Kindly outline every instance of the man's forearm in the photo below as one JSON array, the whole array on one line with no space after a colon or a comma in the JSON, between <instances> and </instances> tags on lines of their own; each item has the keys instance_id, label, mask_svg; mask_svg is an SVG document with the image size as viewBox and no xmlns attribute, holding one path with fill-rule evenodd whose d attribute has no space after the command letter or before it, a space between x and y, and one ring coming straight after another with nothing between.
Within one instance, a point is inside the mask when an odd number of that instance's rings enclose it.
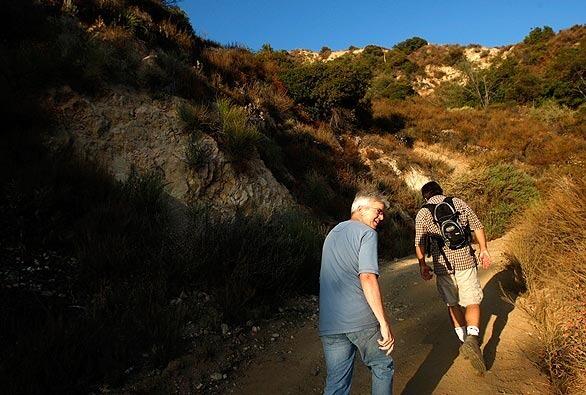
<instances>
[{"instance_id":1,"label":"man's forearm","mask_svg":"<svg viewBox=\"0 0 586 395\"><path fill-rule=\"evenodd\" d=\"M423 265L425 265L425 250L424 246L418 245L415 248L416 256L418 260L420 266Z\"/></svg>"},{"instance_id":2,"label":"man's forearm","mask_svg":"<svg viewBox=\"0 0 586 395\"><path fill-rule=\"evenodd\" d=\"M381 326L384 325L389 326L389 320L385 312L377 276L371 273L362 273L360 276L360 282L367 301L376 318Z\"/></svg>"},{"instance_id":3,"label":"man's forearm","mask_svg":"<svg viewBox=\"0 0 586 395\"><path fill-rule=\"evenodd\" d=\"M485 233L483 228L479 228L474 230L474 233L479 245L480 249L480 251L484 251L487 250L487 245L486 240Z\"/></svg>"}]
</instances>

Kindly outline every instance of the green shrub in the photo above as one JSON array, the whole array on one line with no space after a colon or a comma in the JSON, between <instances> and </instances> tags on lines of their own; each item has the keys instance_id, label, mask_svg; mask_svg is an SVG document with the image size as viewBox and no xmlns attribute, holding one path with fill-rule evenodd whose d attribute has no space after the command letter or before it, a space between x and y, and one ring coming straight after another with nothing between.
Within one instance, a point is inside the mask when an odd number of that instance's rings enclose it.
<instances>
[{"instance_id":1,"label":"green shrub","mask_svg":"<svg viewBox=\"0 0 586 395\"><path fill-rule=\"evenodd\" d=\"M585 91L586 93L586 73L584 66L586 59L586 39L582 39L579 46L561 49L557 54L546 71L545 90L545 95L552 97L561 104L566 105L572 108L576 108L586 102Z\"/></svg>"},{"instance_id":2,"label":"green shrub","mask_svg":"<svg viewBox=\"0 0 586 395\"><path fill-rule=\"evenodd\" d=\"M276 212L268 219L255 215L246 217L239 212L232 218L222 216L220 220L214 220L198 211L194 212L192 232L196 266L190 270L206 281L206 285L214 289L224 312L229 320L240 321L259 317L267 307L276 306L293 293L305 290L315 291L317 287L321 251L324 235L323 228L306 215L292 209Z\"/></svg>"},{"instance_id":3,"label":"green shrub","mask_svg":"<svg viewBox=\"0 0 586 395\"><path fill-rule=\"evenodd\" d=\"M533 28L527 36L523 40L524 44L532 45L548 40L554 36L555 34L551 27L547 26L542 27L544 28L538 27Z\"/></svg>"},{"instance_id":4,"label":"green shrub","mask_svg":"<svg viewBox=\"0 0 586 395\"><path fill-rule=\"evenodd\" d=\"M330 55L332 52L332 51L329 47L325 46L323 47L322 47L319 53L320 57L323 59L327 59Z\"/></svg>"},{"instance_id":5,"label":"green shrub","mask_svg":"<svg viewBox=\"0 0 586 395\"><path fill-rule=\"evenodd\" d=\"M409 82L405 80L398 80L392 76L388 75L379 75L372 80L370 88L367 94L368 97L372 99L383 98L394 100L403 100L410 96L414 95L415 91Z\"/></svg>"},{"instance_id":6,"label":"green shrub","mask_svg":"<svg viewBox=\"0 0 586 395\"><path fill-rule=\"evenodd\" d=\"M542 121L550 125L560 125L563 129L563 125L570 124L572 121L574 115L574 111L563 105L558 104L555 100L545 100L539 107L534 107L530 109L529 114L533 117Z\"/></svg>"},{"instance_id":7,"label":"green shrub","mask_svg":"<svg viewBox=\"0 0 586 395\"><path fill-rule=\"evenodd\" d=\"M532 178L511 164L498 164L485 167L478 167L471 173L459 180L455 180L452 186L447 190L448 194L459 197L466 201L479 217L484 226L488 238L492 239L502 236L513 224L514 218L539 197L539 193Z\"/></svg>"},{"instance_id":8,"label":"green shrub","mask_svg":"<svg viewBox=\"0 0 586 395\"><path fill-rule=\"evenodd\" d=\"M221 135L227 151L235 161L239 162L253 157L256 151L255 147L263 135L257 129L249 120L249 116L244 108L233 105L228 99L220 99L215 103L218 111Z\"/></svg>"},{"instance_id":9,"label":"green shrub","mask_svg":"<svg viewBox=\"0 0 586 395\"><path fill-rule=\"evenodd\" d=\"M414 52L418 49L428 44L428 42L424 39L416 36L398 43L393 48L401 51L407 54Z\"/></svg>"},{"instance_id":10,"label":"green shrub","mask_svg":"<svg viewBox=\"0 0 586 395\"><path fill-rule=\"evenodd\" d=\"M456 46L450 46L448 49L447 53L445 54L443 58L442 63L448 66L453 66L461 62L465 59L464 53L464 49L462 47Z\"/></svg>"},{"instance_id":11,"label":"green shrub","mask_svg":"<svg viewBox=\"0 0 586 395\"><path fill-rule=\"evenodd\" d=\"M188 143L186 147L186 160L189 166L190 166L196 170L201 168L207 164L208 164L211 158L213 148L212 146L196 134L192 134L189 139Z\"/></svg>"},{"instance_id":12,"label":"green shrub","mask_svg":"<svg viewBox=\"0 0 586 395\"><path fill-rule=\"evenodd\" d=\"M466 87L454 82L444 82L436 89L435 93L442 105L448 108L473 107L479 104L475 96L470 89L466 89Z\"/></svg>"},{"instance_id":13,"label":"green shrub","mask_svg":"<svg viewBox=\"0 0 586 395\"><path fill-rule=\"evenodd\" d=\"M217 120L212 110L206 105L192 105L185 103L183 103L178 106L177 112L181 121L187 130L192 134L197 136L200 132L209 133L214 131Z\"/></svg>"},{"instance_id":14,"label":"green shrub","mask_svg":"<svg viewBox=\"0 0 586 395\"><path fill-rule=\"evenodd\" d=\"M294 100L308 107L315 119L329 119L333 108L343 108L351 110L364 107L361 102L366 92L371 73L366 69L354 64L334 61L327 64L321 63L301 66L288 70L281 75L289 93Z\"/></svg>"},{"instance_id":15,"label":"green shrub","mask_svg":"<svg viewBox=\"0 0 586 395\"><path fill-rule=\"evenodd\" d=\"M323 210L327 210L331 200L334 196L334 192L328 184L327 180L316 171L312 171L307 174L305 179L306 199L309 202L311 207L318 207Z\"/></svg>"}]
</instances>

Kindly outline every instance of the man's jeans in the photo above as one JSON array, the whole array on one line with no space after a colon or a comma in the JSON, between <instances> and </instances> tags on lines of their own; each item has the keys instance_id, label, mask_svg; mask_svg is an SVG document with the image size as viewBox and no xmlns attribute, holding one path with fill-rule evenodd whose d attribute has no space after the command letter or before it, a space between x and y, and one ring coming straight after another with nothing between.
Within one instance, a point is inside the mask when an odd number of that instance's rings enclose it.
<instances>
[{"instance_id":1,"label":"man's jeans","mask_svg":"<svg viewBox=\"0 0 586 395\"><path fill-rule=\"evenodd\" d=\"M380 349L377 340L382 338L378 326L356 332L321 336L323 345L327 370L326 388L323 395L338 395L350 393L355 353L358 350L364 363L372 373L372 395L391 395L394 371L393 359Z\"/></svg>"}]
</instances>

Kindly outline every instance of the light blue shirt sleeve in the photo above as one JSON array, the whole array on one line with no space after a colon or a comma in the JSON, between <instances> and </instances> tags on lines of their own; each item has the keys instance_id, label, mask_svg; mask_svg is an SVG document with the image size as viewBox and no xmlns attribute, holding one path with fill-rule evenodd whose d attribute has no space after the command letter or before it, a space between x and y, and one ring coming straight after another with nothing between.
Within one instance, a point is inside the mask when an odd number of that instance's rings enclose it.
<instances>
[{"instance_id":1,"label":"light blue shirt sleeve","mask_svg":"<svg viewBox=\"0 0 586 395\"><path fill-rule=\"evenodd\" d=\"M377 233L373 230L365 233L362 237L360 245L358 264L358 273L373 273L379 275L378 259L377 246Z\"/></svg>"}]
</instances>

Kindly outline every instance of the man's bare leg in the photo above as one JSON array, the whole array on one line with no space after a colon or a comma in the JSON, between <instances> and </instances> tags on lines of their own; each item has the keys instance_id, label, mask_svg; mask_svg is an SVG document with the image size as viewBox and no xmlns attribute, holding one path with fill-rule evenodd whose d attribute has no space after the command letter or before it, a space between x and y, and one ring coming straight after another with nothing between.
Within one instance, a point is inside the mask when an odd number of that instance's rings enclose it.
<instances>
[{"instance_id":1,"label":"man's bare leg","mask_svg":"<svg viewBox=\"0 0 586 395\"><path fill-rule=\"evenodd\" d=\"M483 373L486 371L486 366L480 348L479 328L480 318L480 308L479 304L472 304L467 306L466 305L465 316L465 321L467 324L467 335L463 345L461 347L461 352L465 358L470 359L472 365L478 372Z\"/></svg>"},{"instance_id":2,"label":"man's bare leg","mask_svg":"<svg viewBox=\"0 0 586 395\"><path fill-rule=\"evenodd\" d=\"M466 306L465 315L465 325L469 326L473 326L479 328L480 322L480 308L479 304L473 304Z\"/></svg>"},{"instance_id":3,"label":"man's bare leg","mask_svg":"<svg viewBox=\"0 0 586 395\"><path fill-rule=\"evenodd\" d=\"M464 312L461 306L456 305L454 306L448 306L448 310L454 327L456 333L460 341L464 342L466 331L466 321Z\"/></svg>"},{"instance_id":4,"label":"man's bare leg","mask_svg":"<svg viewBox=\"0 0 586 395\"><path fill-rule=\"evenodd\" d=\"M448 306L448 308L454 327L460 327L464 326L464 328L467 324L467 315L468 313L466 309L466 317L461 306L460 305L456 305L454 306Z\"/></svg>"}]
</instances>

